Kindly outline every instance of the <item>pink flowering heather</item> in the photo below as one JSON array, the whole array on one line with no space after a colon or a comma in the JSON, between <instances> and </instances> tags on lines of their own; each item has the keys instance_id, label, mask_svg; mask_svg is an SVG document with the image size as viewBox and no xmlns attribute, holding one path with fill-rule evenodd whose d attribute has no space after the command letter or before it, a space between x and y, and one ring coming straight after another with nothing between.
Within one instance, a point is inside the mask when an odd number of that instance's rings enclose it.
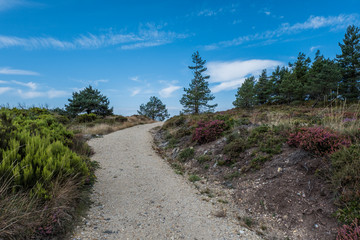
<instances>
[{"instance_id":1,"label":"pink flowering heather","mask_svg":"<svg viewBox=\"0 0 360 240\"><path fill-rule=\"evenodd\" d=\"M358 224L358 220L356 219L349 225L344 225L338 230L338 234L336 240L360 240L360 227Z\"/></svg>"},{"instance_id":2,"label":"pink flowering heather","mask_svg":"<svg viewBox=\"0 0 360 240\"><path fill-rule=\"evenodd\" d=\"M350 140L330 130L319 127L312 127L310 128L302 128L298 131L294 133L291 133L288 139L288 145L302 148L313 153L318 156L324 156L332 153L340 149L344 146L350 146L351 143Z\"/></svg>"},{"instance_id":3,"label":"pink flowering heather","mask_svg":"<svg viewBox=\"0 0 360 240\"><path fill-rule=\"evenodd\" d=\"M215 120L207 122L199 121L198 126L195 130L192 140L196 141L200 144L202 144L210 142L216 140L223 133L226 128L226 123L222 120Z\"/></svg>"}]
</instances>

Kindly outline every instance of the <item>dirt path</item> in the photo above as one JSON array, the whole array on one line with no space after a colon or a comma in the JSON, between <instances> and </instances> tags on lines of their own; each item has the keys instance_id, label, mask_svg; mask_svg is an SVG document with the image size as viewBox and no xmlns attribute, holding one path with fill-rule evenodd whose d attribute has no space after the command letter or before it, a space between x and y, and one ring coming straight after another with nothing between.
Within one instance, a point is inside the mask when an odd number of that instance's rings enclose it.
<instances>
[{"instance_id":1,"label":"dirt path","mask_svg":"<svg viewBox=\"0 0 360 240\"><path fill-rule=\"evenodd\" d=\"M107 135L102 138L92 139L89 143L94 149L96 153L92 158L100 163L101 168L96 173L98 180L94 187L92 198L94 202L83 225L78 227L72 239L182 239L260 239L255 234L225 218L218 218L212 214L218 210L210 203L202 201L196 190L182 176L176 175L166 162L155 153L152 148L152 138L149 130L162 124L156 123L133 127Z\"/></svg>"}]
</instances>

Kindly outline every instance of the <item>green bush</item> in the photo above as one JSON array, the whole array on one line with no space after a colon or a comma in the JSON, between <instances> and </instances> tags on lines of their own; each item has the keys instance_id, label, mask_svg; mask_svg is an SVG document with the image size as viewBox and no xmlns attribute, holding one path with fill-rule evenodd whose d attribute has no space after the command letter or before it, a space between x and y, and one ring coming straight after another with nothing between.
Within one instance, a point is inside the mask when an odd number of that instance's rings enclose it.
<instances>
[{"instance_id":1,"label":"green bush","mask_svg":"<svg viewBox=\"0 0 360 240\"><path fill-rule=\"evenodd\" d=\"M194 182L202 180L201 179L199 176L195 175L190 175L189 177L189 181Z\"/></svg>"},{"instance_id":2,"label":"green bush","mask_svg":"<svg viewBox=\"0 0 360 240\"><path fill-rule=\"evenodd\" d=\"M248 150L248 145L246 139L242 138L235 138L234 140L229 143L225 145L223 152L232 159L238 158L242 152L244 152L247 148Z\"/></svg>"},{"instance_id":3,"label":"green bush","mask_svg":"<svg viewBox=\"0 0 360 240\"><path fill-rule=\"evenodd\" d=\"M187 148L183 150L182 150L179 155L179 160L184 162L185 161L189 159L194 156L195 153L193 148Z\"/></svg>"},{"instance_id":4,"label":"green bush","mask_svg":"<svg viewBox=\"0 0 360 240\"><path fill-rule=\"evenodd\" d=\"M202 155L198 157L197 156L197 160L200 164L201 163L207 162L212 160L212 157L209 155L208 155L204 154L206 155Z\"/></svg>"},{"instance_id":5,"label":"green bush","mask_svg":"<svg viewBox=\"0 0 360 240\"><path fill-rule=\"evenodd\" d=\"M341 206L337 213L338 218L343 222L348 223L352 222L356 218L360 219L360 145L353 145L348 148L344 148L334 153L330 156L332 168L331 179L332 184L335 190L339 195L339 201Z\"/></svg>"},{"instance_id":6,"label":"green bush","mask_svg":"<svg viewBox=\"0 0 360 240\"><path fill-rule=\"evenodd\" d=\"M50 115L29 115L29 110L10 109L1 109L0 129L5 129L5 135L1 142L2 146L0 150L0 176L10 179L12 181L13 191L22 190L31 190L32 194L44 199L50 198L49 193L52 186L52 180L58 177L78 176L83 182L88 178L89 172L86 162L80 157L68 148L72 143L73 134L67 130ZM44 113L37 109L35 112ZM10 133L6 132L11 129Z\"/></svg>"},{"instance_id":7,"label":"green bush","mask_svg":"<svg viewBox=\"0 0 360 240\"><path fill-rule=\"evenodd\" d=\"M89 113L91 114L82 114L77 116L76 119L79 123L85 123L95 121L97 119L97 115L93 113Z\"/></svg>"},{"instance_id":8,"label":"green bush","mask_svg":"<svg viewBox=\"0 0 360 240\"><path fill-rule=\"evenodd\" d=\"M120 115L115 117L115 121L121 123L128 121L129 120L125 117Z\"/></svg>"}]
</instances>

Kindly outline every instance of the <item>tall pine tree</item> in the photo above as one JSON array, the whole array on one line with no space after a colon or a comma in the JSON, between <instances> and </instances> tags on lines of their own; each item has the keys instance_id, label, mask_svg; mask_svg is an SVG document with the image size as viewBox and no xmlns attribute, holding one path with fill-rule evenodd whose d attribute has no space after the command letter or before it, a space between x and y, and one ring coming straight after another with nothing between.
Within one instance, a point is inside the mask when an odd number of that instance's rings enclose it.
<instances>
[{"instance_id":1,"label":"tall pine tree","mask_svg":"<svg viewBox=\"0 0 360 240\"><path fill-rule=\"evenodd\" d=\"M209 89L207 80L211 77L208 75L203 75L208 68L204 67L206 60L202 60L200 56L198 51L192 55L192 61L195 65L189 67L193 72L194 77L189 85L189 88L184 88L185 93L182 97L180 101L184 108L184 113L198 114L204 111L209 111L209 112L213 111L217 104L211 105L207 103L215 98L211 93L210 89Z\"/></svg>"},{"instance_id":2,"label":"tall pine tree","mask_svg":"<svg viewBox=\"0 0 360 240\"><path fill-rule=\"evenodd\" d=\"M272 89L271 88L271 83L268 78L266 69L264 69L259 77L259 78L255 86L255 90L258 104L264 104L268 102L270 102L270 97Z\"/></svg>"},{"instance_id":3,"label":"tall pine tree","mask_svg":"<svg viewBox=\"0 0 360 240\"><path fill-rule=\"evenodd\" d=\"M359 84L360 80L360 29L352 25L348 27L342 43L339 43L340 48L342 53L339 55L337 55L337 59L341 67L342 76L342 80L339 87L339 92L342 97L351 100L355 100L359 98L360 94L360 88Z\"/></svg>"},{"instance_id":4,"label":"tall pine tree","mask_svg":"<svg viewBox=\"0 0 360 240\"><path fill-rule=\"evenodd\" d=\"M255 81L254 75L250 77L245 79L244 83L238 88L237 92L236 96L235 94L236 99L233 103L234 106L238 108L252 108L256 103Z\"/></svg>"}]
</instances>

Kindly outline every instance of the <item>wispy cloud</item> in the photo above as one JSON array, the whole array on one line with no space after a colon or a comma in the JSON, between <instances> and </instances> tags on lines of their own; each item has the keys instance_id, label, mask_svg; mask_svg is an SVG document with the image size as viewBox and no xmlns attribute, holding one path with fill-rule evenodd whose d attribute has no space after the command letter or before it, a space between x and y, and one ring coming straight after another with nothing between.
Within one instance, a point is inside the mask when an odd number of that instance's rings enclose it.
<instances>
[{"instance_id":1,"label":"wispy cloud","mask_svg":"<svg viewBox=\"0 0 360 240\"><path fill-rule=\"evenodd\" d=\"M132 97L138 95L141 91L141 89L140 88L136 88L131 90L131 95Z\"/></svg>"},{"instance_id":2,"label":"wispy cloud","mask_svg":"<svg viewBox=\"0 0 360 240\"><path fill-rule=\"evenodd\" d=\"M139 76L136 76L128 78L132 81L137 82L141 82L141 79L140 81Z\"/></svg>"},{"instance_id":3,"label":"wispy cloud","mask_svg":"<svg viewBox=\"0 0 360 240\"><path fill-rule=\"evenodd\" d=\"M13 83L18 85L27 87L33 90L36 90L38 86L39 85L33 82L28 82L26 83L18 81L12 80L14 81L10 81Z\"/></svg>"},{"instance_id":4,"label":"wispy cloud","mask_svg":"<svg viewBox=\"0 0 360 240\"><path fill-rule=\"evenodd\" d=\"M284 35L296 34L307 30L311 30L323 28L330 28L332 31L345 28L351 24L360 24L359 15L355 14L341 14L337 16L330 16L326 17L322 16L310 16L306 21L301 23L297 23L292 25L288 23L284 23L279 27L275 30L267 31L250 35L241 36L229 41L224 41L217 43L205 46L205 49L210 50L216 49L222 47L227 47L241 45L248 42L259 41L264 41L273 40Z\"/></svg>"},{"instance_id":5,"label":"wispy cloud","mask_svg":"<svg viewBox=\"0 0 360 240\"><path fill-rule=\"evenodd\" d=\"M0 95L2 95L2 94L11 90L13 89L9 87L0 87Z\"/></svg>"},{"instance_id":6,"label":"wispy cloud","mask_svg":"<svg viewBox=\"0 0 360 240\"><path fill-rule=\"evenodd\" d=\"M319 45L316 45L318 46L313 46L310 48L310 52L312 52L316 50L317 50L323 46Z\"/></svg>"},{"instance_id":7,"label":"wispy cloud","mask_svg":"<svg viewBox=\"0 0 360 240\"><path fill-rule=\"evenodd\" d=\"M0 35L0 48L21 47L28 49L40 49L44 48L65 49L79 49L102 48L112 46L117 46L121 49L132 49L150 47L162 45L170 43L177 39L181 39L189 37L189 35L163 30L163 26L148 23L140 26L139 31L135 33L118 34L114 33L110 30L108 33L96 35L91 33L81 35L72 40L60 40L53 37L36 37L22 38L14 36L8 36Z\"/></svg>"},{"instance_id":8,"label":"wispy cloud","mask_svg":"<svg viewBox=\"0 0 360 240\"><path fill-rule=\"evenodd\" d=\"M69 92L57 90L52 89L47 91L25 91L21 89L17 89L17 93L21 98L26 99L30 99L43 97L52 99L53 98L63 97L71 95Z\"/></svg>"},{"instance_id":9,"label":"wispy cloud","mask_svg":"<svg viewBox=\"0 0 360 240\"><path fill-rule=\"evenodd\" d=\"M240 87L246 77L253 75L256 77L260 74L263 69L270 69L283 64L282 62L271 60L264 60L252 59L254 60L240 61L218 62L208 62L207 66L209 74L211 77L209 81L213 83L220 83L214 87L210 90L215 93L226 90L231 90Z\"/></svg>"},{"instance_id":10,"label":"wispy cloud","mask_svg":"<svg viewBox=\"0 0 360 240\"><path fill-rule=\"evenodd\" d=\"M159 95L164 98L168 98L172 96L172 93L176 91L182 87L179 86L171 85L167 87L162 89L159 91Z\"/></svg>"},{"instance_id":11,"label":"wispy cloud","mask_svg":"<svg viewBox=\"0 0 360 240\"><path fill-rule=\"evenodd\" d=\"M0 0L0 11L5 11L16 7L23 6L29 6L33 5L33 3L23 0Z\"/></svg>"},{"instance_id":12,"label":"wispy cloud","mask_svg":"<svg viewBox=\"0 0 360 240\"><path fill-rule=\"evenodd\" d=\"M198 12L197 16L205 16L209 17L217 15L222 12L223 12L223 8L220 8L215 10L211 9L204 9Z\"/></svg>"},{"instance_id":13,"label":"wispy cloud","mask_svg":"<svg viewBox=\"0 0 360 240\"><path fill-rule=\"evenodd\" d=\"M4 68L0 68L0 74L9 75L30 75L35 76L40 75L39 73L31 71L26 70L14 69L6 67Z\"/></svg>"}]
</instances>

